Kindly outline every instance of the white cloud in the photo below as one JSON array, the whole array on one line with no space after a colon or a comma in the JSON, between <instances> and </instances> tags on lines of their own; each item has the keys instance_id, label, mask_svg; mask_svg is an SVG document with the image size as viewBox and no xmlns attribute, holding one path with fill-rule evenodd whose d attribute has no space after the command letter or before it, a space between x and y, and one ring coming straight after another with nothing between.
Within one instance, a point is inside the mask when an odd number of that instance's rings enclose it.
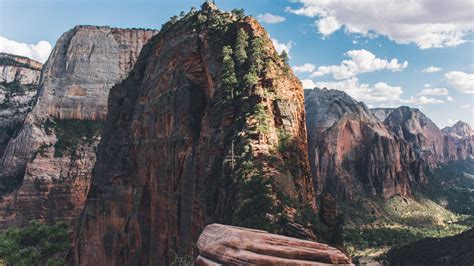
<instances>
[{"instance_id":1,"label":"white cloud","mask_svg":"<svg viewBox=\"0 0 474 266\"><path fill-rule=\"evenodd\" d=\"M309 63L305 63L304 65L298 66L293 66L293 70L296 72L303 73L309 72L309 73L314 71L315 70L315 66L314 65Z\"/></svg>"},{"instance_id":2,"label":"white cloud","mask_svg":"<svg viewBox=\"0 0 474 266\"><path fill-rule=\"evenodd\" d=\"M448 95L448 90L445 88L426 88L417 94L420 95L426 95L439 96L443 96Z\"/></svg>"},{"instance_id":3,"label":"white cloud","mask_svg":"<svg viewBox=\"0 0 474 266\"><path fill-rule=\"evenodd\" d=\"M459 106L462 108L469 108L472 106L470 104L466 104L466 105Z\"/></svg>"},{"instance_id":4,"label":"white cloud","mask_svg":"<svg viewBox=\"0 0 474 266\"><path fill-rule=\"evenodd\" d=\"M303 88L306 89L312 89L316 87L316 84L312 81L314 80L308 79L305 79L301 80Z\"/></svg>"},{"instance_id":5,"label":"white cloud","mask_svg":"<svg viewBox=\"0 0 474 266\"><path fill-rule=\"evenodd\" d=\"M434 67L435 66L431 66L429 67L428 67L422 70L422 72L427 73L433 73L438 72L442 70L442 68Z\"/></svg>"},{"instance_id":6,"label":"white cloud","mask_svg":"<svg viewBox=\"0 0 474 266\"><path fill-rule=\"evenodd\" d=\"M318 82L314 83L312 87L326 88L339 90L347 93L356 100L365 102L366 103L375 103L392 102L399 101L400 97L403 93L402 88L397 86L391 86L385 83L381 82L377 83L373 85L368 84L360 83L357 77L353 77L342 81ZM306 82L309 84L311 82Z\"/></svg>"},{"instance_id":7,"label":"white cloud","mask_svg":"<svg viewBox=\"0 0 474 266\"><path fill-rule=\"evenodd\" d=\"M270 13L267 13L263 14L259 14L257 17L258 20L265 23L272 24L280 23L286 21L286 18L281 16L275 15Z\"/></svg>"},{"instance_id":8,"label":"white cloud","mask_svg":"<svg viewBox=\"0 0 474 266\"><path fill-rule=\"evenodd\" d=\"M422 96L418 98L412 96L407 99L401 98L404 92L400 86L392 86L383 82L379 82L373 85L364 83L360 83L357 77L353 77L348 79L340 81L316 82L310 79L302 80L303 87L307 89L316 87L321 88L325 88L339 90L345 92L358 101L361 101L371 106L384 107L397 107L403 104L416 105L437 104L445 102L443 100Z\"/></svg>"},{"instance_id":9,"label":"white cloud","mask_svg":"<svg viewBox=\"0 0 474 266\"><path fill-rule=\"evenodd\" d=\"M445 78L448 84L459 91L463 93L472 94L474 94L474 74L470 74L459 71L450 71L445 74Z\"/></svg>"},{"instance_id":10,"label":"white cloud","mask_svg":"<svg viewBox=\"0 0 474 266\"><path fill-rule=\"evenodd\" d=\"M273 39L273 38L271 39L275 48L278 53L281 53L284 49L290 56L290 51L293 46L293 42L291 41L285 44L286 43L280 43L277 39Z\"/></svg>"},{"instance_id":11,"label":"white cloud","mask_svg":"<svg viewBox=\"0 0 474 266\"><path fill-rule=\"evenodd\" d=\"M466 36L473 32L472 17L472 0L397 0L349 1L293 0L302 4L299 8L287 8L286 11L299 15L311 17L317 17L317 27L323 35L332 33L336 30L336 26L343 27L346 32L360 34L366 36L383 35L398 43L404 44L409 43L414 43L422 49L437 47L452 47L466 42ZM319 27L320 21L326 21L323 27ZM327 18L337 23L328 23Z\"/></svg>"},{"instance_id":12,"label":"white cloud","mask_svg":"<svg viewBox=\"0 0 474 266\"><path fill-rule=\"evenodd\" d=\"M36 44L29 44L16 42L0 36L0 52L3 52L27 57L40 62L43 63L47 60L52 49L52 47L50 43L46 41L41 41Z\"/></svg>"},{"instance_id":13,"label":"white cloud","mask_svg":"<svg viewBox=\"0 0 474 266\"><path fill-rule=\"evenodd\" d=\"M427 96L422 96L418 98L416 98L412 96L407 100L401 100L401 102L409 104L418 105L433 104L444 103L444 101L438 99L426 97Z\"/></svg>"},{"instance_id":14,"label":"white cloud","mask_svg":"<svg viewBox=\"0 0 474 266\"><path fill-rule=\"evenodd\" d=\"M327 17L325 17L319 20L316 24L318 28L320 33L321 33L325 36L329 36L330 35L334 32L338 30L341 26L338 22L335 17L331 16Z\"/></svg>"},{"instance_id":15,"label":"white cloud","mask_svg":"<svg viewBox=\"0 0 474 266\"><path fill-rule=\"evenodd\" d=\"M408 66L408 62L399 63L397 59L393 59L389 61L386 59L377 58L374 54L366 50L363 49L359 50L350 50L344 54L352 59L350 60L343 60L340 65L324 66L318 67L317 71L312 73L311 77L317 77L325 75L332 74L335 79L344 79L352 77L357 75L361 73L371 72L385 69L395 71L401 71Z\"/></svg>"},{"instance_id":16,"label":"white cloud","mask_svg":"<svg viewBox=\"0 0 474 266\"><path fill-rule=\"evenodd\" d=\"M456 101L453 97L449 96L446 96L446 100L449 102L453 102Z\"/></svg>"}]
</instances>

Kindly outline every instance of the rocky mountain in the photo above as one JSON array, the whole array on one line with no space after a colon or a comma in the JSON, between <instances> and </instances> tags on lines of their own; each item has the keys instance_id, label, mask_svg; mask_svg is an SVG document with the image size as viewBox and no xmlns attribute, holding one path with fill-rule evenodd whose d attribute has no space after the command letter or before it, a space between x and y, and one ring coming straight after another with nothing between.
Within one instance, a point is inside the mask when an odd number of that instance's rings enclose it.
<instances>
[{"instance_id":1,"label":"rocky mountain","mask_svg":"<svg viewBox=\"0 0 474 266\"><path fill-rule=\"evenodd\" d=\"M462 121L459 121L450 127L446 127L441 130L443 134L448 135L454 138L459 139L474 136L474 131L471 126L467 123Z\"/></svg>"},{"instance_id":2,"label":"rocky mountain","mask_svg":"<svg viewBox=\"0 0 474 266\"><path fill-rule=\"evenodd\" d=\"M238 12L233 13L220 11L212 3L205 3L200 11L193 11L181 17L175 17L146 45L129 77L112 89L109 99L109 111L100 144L90 190L70 256L70 262L79 265L140 265L171 264L176 256L190 255L194 244L205 225L216 222L255 228L314 240L309 221L296 222L298 205L312 210L315 206L313 186L307 158L303 86L276 52L268 35L257 21Z\"/></svg>"},{"instance_id":3,"label":"rocky mountain","mask_svg":"<svg viewBox=\"0 0 474 266\"><path fill-rule=\"evenodd\" d=\"M420 173L417 169L418 165L415 154L406 141L391 132L387 126L372 114L365 104L356 101L342 91L315 88L311 90L305 90L305 107L307 116L308 142L309 158L313 176L316 181L317 193L328 192L340 199L347 199L354 200L366 196L374 196L389 197L397 194L410 195L410 183L418 178Z\"/></svg>"},{"instance_id":4,"label":"rocky mountain","mask_svg":"<svg viewBox=\"0 0 474 266\"><path fill-rule=\"evenodd\" d=\"M419 110L411 107L403 106L392 110L384 122L392 132L394 132L398 137L407 141L413 148L417 156L423 159L429 167L434 168L438 163L446 161L444 150L444 138L440 130L435 123L431 121L428 117Z\"/></svg>"},{"instance_id":5,"label":"rocky mountain","mask_svg":"<svg viewBox=\"0 0 474 266\"><path fill-rule=\"evenodd\" d=\"M15 132L22 124L28 112L30 111L37 93L36 85L38 84L42 65L36 61L23 57L2 53L0 53L0 138L0 157L3 155L5 147Z\"/></svg>"},{"instance_id":6,"label":"rocky mountain","mask_svg":"<svg viewBox=\"0 0 474 266\"><path fill-rule=\"evenodd\" d=\"M42 64L34 60L25 57L4 53L0 53L0 83L14 83L22 85L37 85L41 74Z\"/></svg>"},{"instance_id":7,"label":"rocky mountain","mask_svg":"<svg viewBox=\"0 0 474 266\"><path fill-rule=\"evenodd\" d=\"M452 159L458 159L474 158L474 131L469 124L461 121L459 121L451 127L446 127L441 130L444 136L444 143L445 155Z\"/></svg>"},{"instance_id":8,"label":"rocky mountain","mask_svg":"<svg viewBox=\"0 0 474 266\"><path fill-rule=\"evenodd\" d=\"M34 219L49 222L74 219L82 209L89 186L91 172L96 160L95 154L97 145L100 139L100 131L107 112L107 100L110 88L116 83L124 79L136 60L142 47L156 32L152 30L128 29L118 29L106 27L86 26L77 26L60 37L42 71L39 87L38 98L23 124L10 140L0 161L0 183L2 198L0 204L0 229L13 225L23 225Z\"/></svg>"},{"instance_id":9,"label":"rocky mountain","mask_svg":"<svg viewBox=\"0 0 474 266\"><path fill-rule=\"evenodd\" d=\"M403 106L398 108L378 108L370 110L380 119L383 119L384 123L398 136L406 140L414 149L420 159L424 160L424 164L431 169L438 167L440 163L446 163L455 160L464 160L473 156L474 137L468 135L473 132L468 124L460 121L451 128L446 128L442 130L424 114L418 109Z\"/></svg>"}]
</instances>

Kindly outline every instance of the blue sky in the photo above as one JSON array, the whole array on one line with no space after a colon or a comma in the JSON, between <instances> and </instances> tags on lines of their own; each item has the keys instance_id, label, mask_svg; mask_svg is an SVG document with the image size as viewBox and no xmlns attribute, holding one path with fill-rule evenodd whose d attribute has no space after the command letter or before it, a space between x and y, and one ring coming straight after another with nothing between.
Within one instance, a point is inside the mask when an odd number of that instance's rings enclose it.
<instances>
[{"instance_id":1,"label":"blue sky","mask_svg":"<svg viewBox=\"0 0 474 266\"><path fill-rule=\"evenodd\" d=\"M248 14L259 18L280 49L288 49L291 57L290 61L298 76L308 88L314 85L340 89L371 106L392 106L407 105L420 108L441 127L461 119L474 125L474 4L465 0L442 1L438 0L409 0L391 1L387 0L353 1L348 0L334 1L302 0L240 0L217 0L218 6L223 9L244 8ZM41 40L53 45L62 33L79 24L104 25L115 27L159 28L172 16L189 10L191 6L198 7L203 1L139 0L121 1L99 0L0 0L0 50L15 51L40 58L47 58L48 45Z\"/></svg>"}]
</instances>

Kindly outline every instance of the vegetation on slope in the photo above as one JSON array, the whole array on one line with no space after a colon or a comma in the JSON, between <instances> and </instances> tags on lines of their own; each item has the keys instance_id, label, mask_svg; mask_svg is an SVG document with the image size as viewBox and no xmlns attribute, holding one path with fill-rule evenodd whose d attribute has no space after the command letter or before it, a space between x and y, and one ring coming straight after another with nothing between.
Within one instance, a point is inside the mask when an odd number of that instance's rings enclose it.
<instances>
[{"instance_id":1,"label":"vegetation on slope","mask_svg":"<svg viewBox=\"0 0 474 266\"><path fill-rule=\"evenodd\" d=\"M449 163L434 171L430 178L430 184L419 188L414 193L411 198L407 197L396 196L384 201L380 199L367 199L352 205L347 204L340 206L348 217L345 227L345 242L349 252L355 257L355 261L360 257L385 251L393 247L400 247L425 238L442 238L459 234L471 228L474 224L472 209L474 196L474 184L472 177L474 173L474 165L472 160Z\"/></svg>"},{"instance_id":2,"label":"vegetation on slope","mask_svg":"<svg viewBox=\"0 0 474 266\"><path fill-rule=\"evenodd\" d=\"M74 157L76 154L77 148L80 143L84 143L87 145L91 145L99 135L102 128L102 123L101 121L69 119L64 120L56 119L55 120L49 119L44 123L44 128L47 134L50 134L54 131L58 140L54 145L55 150L54 157L61 157L67 155ZM41 148L39 152L41 153Z\"/></svg>"},{"instance_id":3,"label":"vegetation on slope","mask_svg":"<svg viewBox=\"0 0 474 266\"><path fill-rule=\"evenodd\" d=\"M47 225L34 221L28 227L22 228L10 228L0 235L0 259L7 265L28 265L35 266L44 265L53 266L66 265L65 260L65 253L69 247L70 240L66 224Z\"/></svg>"}]
</instances>

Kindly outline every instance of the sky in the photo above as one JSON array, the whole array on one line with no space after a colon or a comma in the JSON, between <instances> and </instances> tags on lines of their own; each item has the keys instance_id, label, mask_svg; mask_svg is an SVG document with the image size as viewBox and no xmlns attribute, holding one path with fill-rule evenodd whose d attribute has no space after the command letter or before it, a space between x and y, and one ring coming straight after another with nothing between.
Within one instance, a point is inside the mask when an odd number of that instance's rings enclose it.
<instances>
[{"instance_id":1,"label":"sky","mask_svg":"<svg viewBox=\"0 0 474 266\"><path fill-rule=\"evenodd\" d=\"M244 8L247 15L255 16L268 31L277 49L289 51L291 66L306 88L323 87L345 91L357 100L362 101L370 107L397 107L403 105L419 108L440 127L451 125L460 119L474 126L474 2L467 0L317 0L216 0L216 4L222 9ZM6 52L27 56L42 62L46 61L50 51L61 34L80 24L133 28L147 28L158 29L172 16L203 4L200 0L47 0L0 0L0 52Z\"/></svg>"}]
</instances>

